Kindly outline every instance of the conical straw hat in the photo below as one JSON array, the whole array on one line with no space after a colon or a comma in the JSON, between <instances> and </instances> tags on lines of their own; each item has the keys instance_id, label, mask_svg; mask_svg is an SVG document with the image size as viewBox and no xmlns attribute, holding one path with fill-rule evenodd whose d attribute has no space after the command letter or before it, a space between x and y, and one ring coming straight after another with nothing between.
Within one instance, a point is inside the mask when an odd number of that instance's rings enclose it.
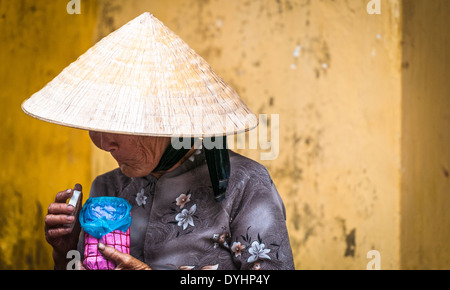
<instances>
[{"instance_id":1,"label":"conical straw hat","mask_svg":"<svg viewBox=\"0 0 450 290\"><path fill-rule=\"evenodd\" d=\"M24 112L36 118L49 122L76 128L96 131L126 134L154 136L181 136L204 137L235 134L255 128L258 124L257 118L242 101L235 91L220 78L211 68L207 62L161 22L149 13L144 13L100 41L66 68L54 79L22 104Z\"/></svg>"}]
</instances>

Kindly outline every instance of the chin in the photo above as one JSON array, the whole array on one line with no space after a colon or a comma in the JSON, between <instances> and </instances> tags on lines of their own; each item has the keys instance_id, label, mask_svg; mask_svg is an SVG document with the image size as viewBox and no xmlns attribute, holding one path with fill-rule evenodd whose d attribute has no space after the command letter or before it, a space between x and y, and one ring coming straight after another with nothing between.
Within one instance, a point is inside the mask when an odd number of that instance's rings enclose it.
<instances>
[{"instance_id":1,"label":"chin","mask_svg":"<svg viewBox=\"0 0 450 290\"><path fill-rule=\"evenodd\" d=\"M143 172L142 170L138 170L128 167L130 166L124 165L120 165L120 169L122 173L128 177L133 178L145 177L146 176L151 173L149 173Z\"/></svg>"}]
</instances>

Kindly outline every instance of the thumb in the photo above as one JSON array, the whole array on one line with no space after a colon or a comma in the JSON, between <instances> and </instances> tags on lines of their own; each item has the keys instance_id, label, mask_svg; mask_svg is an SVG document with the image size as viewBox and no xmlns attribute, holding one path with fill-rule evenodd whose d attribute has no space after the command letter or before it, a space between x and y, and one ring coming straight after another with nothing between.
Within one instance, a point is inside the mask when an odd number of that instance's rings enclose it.
<instances>
[{"instance_id":1,"label":"thumb","mask_svg":"<svg viewBox=\"0 0 450 290\"><path fill-rule=\"evenodd\" d=\"M108 260L112 262L117 265L123 264L125 263L126 265L129 256L119 251L112 247L104 245L103 243L98 243L98 249L103 256Z\"/></svg>"},{"instance_id":2,"label":"thumb","mask_svg":"<svg viewBox=\"0 0 450 290\"><path fill-rule=\"evenodd\" d=\"M74 190L82 191L82 185L78 183L76 185L75 183Z\"/></svg>"}]
</instances>

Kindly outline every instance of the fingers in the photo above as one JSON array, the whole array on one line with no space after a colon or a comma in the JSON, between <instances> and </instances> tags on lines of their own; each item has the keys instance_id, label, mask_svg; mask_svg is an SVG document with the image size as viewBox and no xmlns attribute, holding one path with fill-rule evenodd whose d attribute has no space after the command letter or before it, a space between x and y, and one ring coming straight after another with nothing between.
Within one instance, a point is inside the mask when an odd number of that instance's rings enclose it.
<instances>
[{"instance_id":1,"label":"fingers","mask_svg":"<svg viewBox=\"0 0 450 290\"><path fill-rule=\"evenodd\" d=\"M75 183L74 190L80 191L81 193L82 190L82 188L81 184L77 183L76 185Z\"/></svg>"},{"instance_id":2,"label":"fingers","mask_svg":"<svg viewBox=\"0 0 450 290\"><path fill-rule=\"evenodd\" d=\"M118 266L121 265L127 265L130 261L130 256L119 251L114 248L109 246L105 246L104 244L100 243L98 243L98 249L105 258Z\"/></svg>"},{"instance_id":3,"label":"fingers","mask_svg":"<svg viewBox=\"0 0 450 290\"><path fill-rule=\"evenodd\" d=\"M55 202L58 203L65 203L73 194L73 190L71 189L67 189L67 190L59 192L57 194L55 198Z\"/></svg>"},{"instance_id":4,"label":"fingers","mask_svg":"<svg viewBox=\"0 0 450 290\"><path fill-rule=\"evenodd\" d=\"M76 264L76 270L86 270L86 269L82 263L81 261L77 261Z\"/></svg>"},{"instance_id":5,"label":"fingers","mask_svg":"<svg viewBox=\"0 0 450 290\"><path fill-rule=\"evenodd\" d=\"M115 270L151 270L151 268L146 264L137 259L130 255L121 252L110 246L106 246L102 243L98 243L98 249L104 257L114 263L116 266Z\"/></svg>"},{"instance_id":6,"label":"fingers","mask_svg":"<svg viewBox=\"0 0 450 290\"><path fill-rule=\"evenodd\" d=\"M67 227L62 227L58 228L48 229L46 233L46 236L53 239L62 237L71 233L72 231L72 229Z\"/></svg>"},{"instance_id":7,"label":"fingers","mask_svg":"<svg viewBox=\"0 0 450 290\"><path fill-rule=\"evenodd\" d=\"M49 205L48 210L48 214L63 214L68 215L72 214L75 209L74 207L65 203L53 203Z\"/></svg>"},{"instance_id":8,"label":"fingers","mask_svg":"<svg viewBox=\"0 0 450 290\"><path fill-rule=\"evenodd\" d=\"M49 237L53 238L60 237L67 234L71 232L69 228L64 227L64 225L69 225L75 221L75 217L71 215L75 209L71 206L64 203L52 203L48 208L48 212L46 216L44 221L46 230Z\"/></svg>"},{"instance_id":9,"label":"fingers","mask_svg":"<svg viewBox=\"0 0 450 290\"><path fill-rule=\"evenodd\" d=\"M50 227L53 227L61 225L69 224L73 223L75 219L74 216L66 215L59 215L47 214L45 218L45 224Z\"/></svg>"},{"instance_id":10,"label":"fingers","mask_svg":"<svg viewBox=\"0 0 450 290\"><path fill-rule=\"evenodd\" d=\"M48 208L48 212L45 218L45 225L46 235L50 238L57 238L72 233L71 227L66 226L75 223L74 211L76 210L73 206L66 203L66 202L73 194L73 189L68 189L64 191L58 192L55 198L55 202L50 204ZM80 184L76 184L74 188L77 190L81 191L82 188Z\"/></svg>"},{"instance_id":11,"label":"fingers","mask_svg":"<svg viewBox=\"0 0 450 290\"><path fill-rule=\"evenodd\" d=\"M51 228L73 223L75 220L74 216L71 215L75 209L71 206L64 203L51 203L48 209L48 213L45 217L45 225L48 230L49 236L54 237L63 234L71 233L64 230L66 229L51 229Z\"/></svg>"},{"instance_id":12,"label":"fingers","mask_svg":"<svg viewBox=\"0 0 450 290\"><path fill-rule=\"evenodd\" d=\"M58 203L64 203L73 195L73 191L76 190L82 192L82 188L81 184L77 183L76 185L75 183L74 189L68 189L64 191L58 192L55 198L55 202Z\"/></svg>"}]
</instances>

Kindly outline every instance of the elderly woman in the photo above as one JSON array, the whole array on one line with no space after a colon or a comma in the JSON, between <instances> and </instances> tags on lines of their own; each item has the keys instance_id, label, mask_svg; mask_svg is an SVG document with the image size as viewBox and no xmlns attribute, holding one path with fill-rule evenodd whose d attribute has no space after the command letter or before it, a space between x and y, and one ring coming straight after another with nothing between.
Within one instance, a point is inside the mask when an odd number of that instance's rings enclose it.
<instances>
[{"instance_id":1,"label":"elderly woman","mask_svg":"<svg viewBox=\"0 0 450 290\"><path fill-rule=\"evenodd\" d=\"M89 197L109 196L122 197L131 205L130 254L123 253L100 243L97 248L105 258L115 263L117 269L294 269L293 260L286 226L284 205L266 169L258 163L226 149L226 135L247 131L258 125L255 117L230 87L212 71L208 64L157 19L148 13L144 13L98 43L41 90L23 104L24 111L37 118L62 125L88 130L92 142L99 148L110 153L119 165L117 169L97 177L91 185ZM73 195L73 189L58 192L54 203L49 206L45 222L45 232L48 243L53 247L53 256L56 269L65 269L68 261L65 255L73 249L83 253L84 240L77 217L80 211L65 202ZM77 184L74 188L81 191L81 185Z\"/></svg>"}]
</instances>

